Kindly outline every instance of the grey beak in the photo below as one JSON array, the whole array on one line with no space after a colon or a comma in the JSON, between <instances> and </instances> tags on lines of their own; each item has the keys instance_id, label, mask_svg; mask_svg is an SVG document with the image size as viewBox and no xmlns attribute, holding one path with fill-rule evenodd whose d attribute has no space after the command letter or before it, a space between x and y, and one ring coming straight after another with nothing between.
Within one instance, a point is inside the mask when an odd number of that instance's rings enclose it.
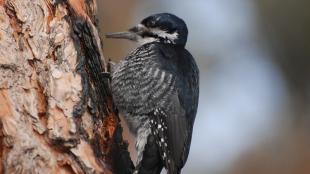
<instances>
[{"instance_id":1,"label":"grey beak","mask_svg":"<svg viewBox=\"0 0 310 174\"><path fill-rule=\"evenodd\" d=\"M137 39L137 34L133 32L129 31L124 31L126 32L120 32L108 33L104 36L106 36L106 38L111 38L124 39L128 39L134 41L138 40Z\"/></svg>"}]
</instances>

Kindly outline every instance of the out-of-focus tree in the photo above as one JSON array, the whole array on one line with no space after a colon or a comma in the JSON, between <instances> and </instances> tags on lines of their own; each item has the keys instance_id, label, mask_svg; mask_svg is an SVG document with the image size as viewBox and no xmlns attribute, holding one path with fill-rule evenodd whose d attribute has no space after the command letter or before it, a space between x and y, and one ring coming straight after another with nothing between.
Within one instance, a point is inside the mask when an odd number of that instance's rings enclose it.
<instances>
[{"instance_id":1,"label":"out-of-focus tree","mask_svg":"<svg viewBox=\"0 0 310 174\"><path fill-rule=\"evenodd\" d=\"M310 13L309 8L310 2L306 0L301 0L297 1L291 0L255 0L258 8L261 30L265 35L265 39L268 41L266 46L273 55L273 61L282 70L290 95L289 108L282 108L290 112L286 113L293 121L290 127L283 127L278 134L278 136L260 143L244 152L234 164L230 173L243 174L251 173L254 174L272 174L276 173L287 174L306 174L310 173L310 165L309 167L310 157L309 149L310 141L309 134L310 116L310 31Z\"/></svg>"},{"instance_id":2,"label":"out-of-focus tree","mask_svg":"<svg viewBox=\"0 0 310 174\"><path fill-rule=\"evenodd\" d=\"M256 0L256 4L258 5L260 20L261 18L261 26L267 37L268 43L267 47L273 52L274 62L279 65L283 72L290 90L292 99L290 105L291 103L293 111L292 114L296 122L300 123L304 122L310 125L310 121L309 117L310 111L310 10L309 12L310 1L306 0L297 0L299 1L291 0Z\"/></svg>"}]
</instances>

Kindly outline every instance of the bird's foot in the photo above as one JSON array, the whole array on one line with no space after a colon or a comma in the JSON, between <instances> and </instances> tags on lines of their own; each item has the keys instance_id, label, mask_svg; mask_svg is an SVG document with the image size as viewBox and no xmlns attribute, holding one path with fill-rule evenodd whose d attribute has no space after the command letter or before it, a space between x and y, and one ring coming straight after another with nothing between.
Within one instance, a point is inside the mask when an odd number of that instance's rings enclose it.
<instances>
[{"instance_id":1,"label":"bird's foot","mask_svg":"<svg viewBox=\"0 0 310 174\"><path fill-rule=\"evenodd\" d=\"M114 69L116 65L117 64L110 59L108 59L108 61L107 68L108 72L113 72Z\"/></svg>"}]
</instances>

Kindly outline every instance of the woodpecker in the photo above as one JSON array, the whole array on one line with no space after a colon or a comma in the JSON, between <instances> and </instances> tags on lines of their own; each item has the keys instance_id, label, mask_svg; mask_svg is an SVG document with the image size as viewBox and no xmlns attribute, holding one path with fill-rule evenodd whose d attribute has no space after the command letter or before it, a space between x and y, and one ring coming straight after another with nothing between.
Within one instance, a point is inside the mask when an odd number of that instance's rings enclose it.
<instances>
[{"instance_id":1,"label":"woodpecker","mask_svg":"<svg viewBox=\"0 0 310 174\"><path fill-rule=\"evenodd\" d=\"M124 32L119 32L106 34L106 38L119 38L128 39L139 43L139 47L129 54L125 59L121 61L112 68L111 77L111 86L113 98L117 108L124 116L132 133L136 136L136 140L137 160L135 173L142 174L159 174L164 166L169 174L179 174L186 163L190 148L193 126L197 111L199 91L199 71L195 61L191 54L185 48L188 32L187 27L184 21L175 15L167 13L158 13L145 18L136 26Z\"/></svg>"}]
</instances>

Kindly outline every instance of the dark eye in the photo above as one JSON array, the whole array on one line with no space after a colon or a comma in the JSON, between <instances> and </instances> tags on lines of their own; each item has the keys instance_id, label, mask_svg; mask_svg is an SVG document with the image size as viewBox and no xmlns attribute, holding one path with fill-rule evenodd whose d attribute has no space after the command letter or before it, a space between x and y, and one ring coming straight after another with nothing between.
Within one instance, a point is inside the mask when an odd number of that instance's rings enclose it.
<instances>
[{"instance_id":1,"label":"dark eye","mask_svg":"<svg viewBox=\"0 0 310 174\"><path fill-rule=\"evenodd\" d=\"M156 23L154 20L149 20L146 24L146 26L151 28L155 27Z\"/></svg>"}]
</instances>

